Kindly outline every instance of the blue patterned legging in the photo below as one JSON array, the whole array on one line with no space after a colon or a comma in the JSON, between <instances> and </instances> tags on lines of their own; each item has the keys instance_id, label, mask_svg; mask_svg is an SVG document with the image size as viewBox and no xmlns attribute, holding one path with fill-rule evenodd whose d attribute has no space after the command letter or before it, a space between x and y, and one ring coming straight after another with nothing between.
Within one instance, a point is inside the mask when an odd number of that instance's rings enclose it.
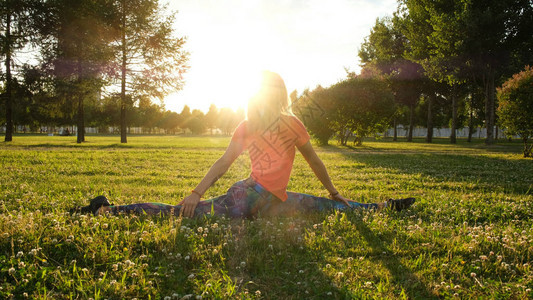
<instances>
[{"instance_id":1,"label":"blue patterned legging","mask_svg":"<svg viewBox=\"0 0 533 300\"><path fill-rule=\"evenodd\" d=\"M252 218L258 216L288 216L300 213L307 213L320 211L341 210L349 209L344 203L322 197L318 197L301 193L287 192L289 198L283 202L258 184L249 187L244 180L236 183L223 195L208 200L200 201L195 210L195 216L199 216L209 214L220 215L224 215L230 218ZM160 203L137 203L127 205L111 206L111 211L113 214L124 213L130 213L154 215L162 214L165 215L170 214L179 215L181 207L180 205L172 205ZM378 205L374 203L366 204L355 202L350 202L350 208L377 209Z\"/></svg>"}]
</instances>

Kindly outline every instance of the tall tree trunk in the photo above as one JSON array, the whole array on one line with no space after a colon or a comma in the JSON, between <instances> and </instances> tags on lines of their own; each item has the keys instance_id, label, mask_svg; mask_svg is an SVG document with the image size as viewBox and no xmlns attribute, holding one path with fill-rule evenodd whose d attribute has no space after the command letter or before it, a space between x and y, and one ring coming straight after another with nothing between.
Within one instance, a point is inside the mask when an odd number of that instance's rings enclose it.
<instances>
[{"instance_id":1,"label":"tall tree trunk","mask_svg":"<svg viewBox=\"0 0 533 300\"><path fill-rule=\"evenodd\" d=\"M467 142L469 142L469 144L472 140L473 130L473 95L471 95L470 100L469 117L469 128Z\"/></svg>"},{"instance_id":2,"label":"tall tree trunk","mask_svg":"<svg viewBox=\"0 0 533 300\"><path fill-rule=\"evenodd\" d=\"M341 139L341 144L344 146L346 146L348 141L349 136L348 131L348 129L347 128L343 128L342 130L341 128L341 135L340 133Z\"/></svg>"},{"instance_id":3,"label":"tall tree trunk","mask_svg":"<svg viewBox=\"0 0 533 300\"><path fill-rule=\"evenodd\" d=\"M435 94L433 94L429 96L428 101L427 123L427 131L426 142L430 143L432 142L433 134L433 119L432 108L434 100Z\"/></svg>"},{"instance_id":4,"label":"tall tree trunk","mask_svg":"<svg viewBox=\"0 0 533 300\"><path fill-rule=\"evenodd\" d=\"M84 118L84 114L83 93L78 93L78 104L77 129L77 143L80 143L85 142L85 133Z\"/></svg>"},{"instance_id":5,"label":"tall tree trunk","mask_svg":"<svg viewBox=\"0 0 533 300\"><path fill-rule=\"evenodd\" d=\"M495 104L494 78L494 73L491 69L484 77L485 93L486 102L485 100L485 116L487 136L485 142L485 144L489 145L494 143L494 136L493 132L494 126L494 108Z\"/></svg>"},{"instance_id":6,"label":"tall tree trunk","mask_svg":"<svg viewBox=\"0 0 533 300\"><path fill-rule=\"evenodd\" d=\"M394 117L393 122L394 129L393 132L393 141L397 141L397 121L396 117Z\"/></svg>"},{"instance_id":7,"label":"tall tree trunk","mask_svg":"<svg viewBox=\"0 0 533 300\"><path fill-rule=\"evenodd\" d=\"M85 137L84 114L84 93L81 89L83 79L83 75L82 65L81 61L78 61L78 90L77 94L78 100L78 106L77 125L78 129L77 130L77 143L80 143L85 142Z\"/></svg>"},{"instance_id":8,"label":"tall tree trunk","mask_svg":"<svg viewBox=\"0 0 533 300\"><path fill-rule=\"evenodd\" d=\"M122 50L121 83L121 112L120 116L121 130L121 143L127 143L127 133L126 110L126 78L127 58L126 51L127 53L126 42L126 12L125 14L126 8L125 6L127 1L123 0L122 3L122 33L121 31L122 37Z\"/></svg>"},{"instance_id":9,"label":"tall tree trunk","mask_svg":"<svg viewBox=\"0 0 533 300\"><path fill-rule=\"evenodd\" d=\"M6 61L5 59L6 79L6 125L5 142L9 142L12 141L13 131L14 125L13 127L12 94L12 86L11 63L11 33L10 29L11 23L11 15L9 10L6 15L5 41Z\"/></svg>"},{"instance_id":10,"label":"tall tree trunk","mask_svg":"<svg viewBox=\"0 0 533 300\"><path fill-rule=\"evenodd\" d=\"M452 91L451 97L452 99L452 119L451 130L450 143L454 144L456 143L456 139L457 119L457 101L455 93L455 91Z\"/></svg>"},{"instance_id":11,"label":"tall tree trunk","mask_svg":"<svg viewBox=\"0 0 533 300\"><path fill-rule=\"evenodd\" d=\"M528 145L527 142L528 138L527 137L523 137L524 148L523 153L524 157L532 157L533 155L533 145Z\"/></svg>"},{"instance_id":12,"label":"tall tree trunk","mask_svg":"<svg viewBox=\"0 0 533 300\"><path fill-rule=\"evenodd\" d=\"M413 137L414 119L414 103L410 105L410 119L409 130L407 140L408 142L412 142Z\"/></svg>"}]
</instances>

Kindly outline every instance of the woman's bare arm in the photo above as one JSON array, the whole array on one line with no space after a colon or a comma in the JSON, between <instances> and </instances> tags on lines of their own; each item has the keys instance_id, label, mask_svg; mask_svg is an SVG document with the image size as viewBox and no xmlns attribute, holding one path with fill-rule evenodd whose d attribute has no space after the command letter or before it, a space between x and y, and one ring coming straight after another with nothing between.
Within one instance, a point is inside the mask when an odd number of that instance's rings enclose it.
<instances>
[{"instance_id":1,"label":"woman's bare arm","mask_svg":"<svg viewBox=\"0 0 533 300\"><path fill-rule=\"evenodd\" d=\"M339 194L339 193L332 183L326 168L323 162L318 156L315 151L310 142L309 141L302 146L298 147L299 150L302 154L317 177L332 197L332 199L343 202L349 207L348 200Z\"/></svg>"},{"instance_id":2,"label":"woman's bare arm","mask_svg":"<svg viewBox=\"0 0 533 300\"><path fill-rule=\"evenodd\" d=\"M185 198L178 204L183 206L181 212L185 217L191 217L194 215L194 211L201 197L211 185L215 183L229 168L242 151L242 146L239 142L231 141L224 154L214 163L201 181L195 188L193 193Z\"/></svg>"}]
</instances>

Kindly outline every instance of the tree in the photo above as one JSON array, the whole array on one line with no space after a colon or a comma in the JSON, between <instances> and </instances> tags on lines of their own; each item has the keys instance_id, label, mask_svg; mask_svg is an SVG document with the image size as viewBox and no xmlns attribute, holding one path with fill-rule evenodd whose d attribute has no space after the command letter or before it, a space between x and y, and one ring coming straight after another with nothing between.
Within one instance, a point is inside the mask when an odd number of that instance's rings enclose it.
<instances>
[{"instance_id":1,"label":"tree","mask_svg":"<svg viewBox=\"0 0 533 300\"><path fill-rule=\"evenodd\" d=\"M180 128L185 131L188 127L188 124L192 118L191 110L190 110L189 106L185 105L179 115L180 122L179 125Z\"/></svg>"},{"instance_id":2,"label":"tree","mask_svg":"<svg viewBox=\"0 0 533 300\"><path fill-rule=\"evenodd\" d=\"M75 103L77 114L77 143L85 142L85 99L98 97L105 83L103 76L108 71L109 63L112 53L108 46L111 28L110 23L112 15L112 10L107 1L100 1L82 0L78 1L60 0L48 0L39 17L42 24L39 28L43 68L49 72L54 78L54 97L61 99L63 104L73 108Z\"/></svg>"},{"instance_id":3,"label":"tree","mask_svg":"<svg viewBox=\"0 0 533 300\"><path fill-rule=\"evenodd\" d=\"M108 133L110 127L117 127L119 124L119 117L120 113L119 108L119 103L120 99L115 95L103 97L95 97L86 103L87 107L85 111L87 116L89 126L98 128L98 133Z\"/></svg>"},{"instance_id":4,"label":"tree","mask_svg":"<svg viewBox=\"0 0 533 300\"><path fill-rule=\"evenodd\" d=\"M331 137L336 134L341 145L346 145L349 138L355 133L354 143L358 145L362 144L364 138L384 131L396 111L392 93L386 82L382 80L349 74L350 77L328 88L323 88L319 85L314 91L305 91L302 95L293 105L293 109L308 129L311 135L317 139L320 144L326 145Z\"/></svg>"},{"instance_id":5,"label":"tree","mask_svg":"<svg viewBox=\"0 0 533 300\"><path fill-rule=\"evenodd\" d=\"M5 0L0 2L0 36L1 46L0 54L4 61L5 71L4 90L3 97L5 101L6 130L5 139L6 142L12 141L12 137L14 128L13 123L13 100L14 84L13 67L14 63L13 59L17 52L21 50L30 42L30 38L34 35L35 25L32 16L32 7L37 6L37 1L33 0Z\"/></svg>"},{"instance_id":6,"label":"tree","mask_svg":"<svg viewBox=\"0 0 533 300\"><path fill-rule=\"evenodd\" d=\"M55 79L47 72L39 67L41 66L23 65L18 75L22 79L18 89L20 94L20 89L24 90L24 96L19 94L14 107L15 117L19 122L29 122L30 126L52 126L73 125L74 107L72 102L66 102L59 101L55 89ZM30 119L26 120L19 119L17 111L27 113Z\"/></svg>"},{"instance_id":7,"label":"tree","mask_svg":"<svg viewBox=\"0 0 533 300\"><path fill-rule=\"evenodd\" d=\"M392 117L396 111L394 104L393 95L386 82L376 79L354 77L340 82L330 88L335 105L336 115L332 123L332 127L341 138L341 143L346 144L347 140L346 136L346 132L351 132L355 133L354 143L361 146L364 138L373 135L383 132L387 128Z\"/></svg>"},{"instance_id":8,"label":"tree","mask_svg":"<svg viewBox=\"0 0 533 300\"><path fill-rule=\"evenodd\" d=\"M497 91L497 96L499 101L498 114L502 125L507 129L507 133L511 135L516 134L522 138L524 144L523 157L533 157L533 145L528 145L528 139L533 137L533 67L527 66L524 71L516 74L502 85Z\"/></svg>"},{"instance_id":9,"label":"tree","mask_svg":"<svg viewBox=\"0 0 533 300\"><path fill-rule=\"evenodd\" d=\"M409 46L403 54L409 60L420 64L428 58L431 50L431 45L427 43L427 38L433 30L432 26L427 22L420 22L420 20L424 20L428 18L428 12L424 9L416 9L420 7L410 7L407 10L406 5L400 5L398 9L397 13L393 19L394 26L398 28L408 41ZM427 105L426 126L427 127L426 142L431 143L433 139L434 117L434 107L438 94L442 94L442 90L443 84L431 80L424 71L424 79L421 85L423 97L426 101Z\"/></svg>"},{"instance_id":10,"label":"tree","mask_svg":"<svg viewBox=\"0 0 533 300\"><path fill-rule=\"evenodd\" d=\"M422 67L417 63L406 58L405 55L409 48L409 42L401 30L402 23L398 15L394 15L393 19L387 18L377 19L376 23L372 29L370 34L362 45L359 54L364 68L373 68L378 70L387 81L394 94L396 102L409 107L409 131L407 140L412 141L413 130L414 126L414 114L415 108L420 98L421 88L425 79L422 71Z\"/></svg>"},{"instance_id":11,"label":"tree","mask_svg":"<svg viewBox=\"0 0 533 300\"><path fill-rule=\"evenodd\" d=\"M446 4L442 2L438 3L424 0L406 0L405 2L409 12L404 14L405 34L417 41L413 43L411 57L416 58L423 67L427 76L437 83L445 83L449 89L443 93L444 98L448 99L451 106L451 130L450 143L456 143L456 130L458 126L457 116L459 97L466 81L466 70L464 66L463 54L456 44L464 37L464 29L461 22L462 14L460 1L453 1ZM426 36L420 36L421 30ZM419 39L426 39L425 44Z\"/></svg>"},{"instance_id":12,"label":"tree","mask_svg":"<svg viewBox=\"0 0 533 300\"><path fill-rule=\"evenodd\" d=\"M389 76L389 85L394 94L394 97L397 102L409 107L409 129L407 139L408 142L412 142L414 125L415 125L415 109L419 101L424 81L422 74L422 69L420 65L405 59L401 59L397 64L395 72Z\"/></svg>"},{"instance_id":13,"label":"tree","mask_svg":"<svg viewBox=\"0 0 533 300\"><path fill-rule=\"evenodd\" d=\"M408 36L425 70L433 79L449 83L453 115L456 115L456 96L458 89L462 89L463 83L475 82L482 86L485 96L485 125L487 129L487 144L493 143L494 137L493 130L495 119L494 113L495 103L495 83L510 70L507 66L513 66L517 62L523 63L531 60L533 40L530 29L533 25L533 7L530 0L463 0L402 0L402 5L410 24Z\"/></svg>"},{"instance_id":14,"label":"tree","mask_svg":"<svg viewBox=\"0 0 533 300\"><path fill-rule=\"evenodd\" d=\"M165 129L166 133L170 133L175 134L176 129L179 125L179 114L175 112L166 110L163 114L163 118L160 121L158 126L164 129Z\"/></svg>"},{"instance_id":15,"label":"tree","mask_svg":"<svg viewBox=\"0 0 533 300\"><path fill-rule=\"evenodd\" d=\"M145 129L148 133L152 133L153 130L158 124L162 118L162 110L160 106L151 102L147 96L144 96L139 99L139 102L137 110L140 116L141 123L139 125Z\"/></svg>"},{"instance_id":16,"label":"tree","mask_svg":"<svg viewBox=\"0 0 533 300\"><path fill-rule=\"evenodd\" d=\"M19 70L17 78L13 79L14 90L14 98L18 100L14 103L13 112L14 119L19 124L29 125L31 131L36 131L38 126L47 125L54 123L64 123L66 119L63 115L60 104L59 106L50 93L50 83L37 66L23 65Z\"/></svg>"},{"instance_id":17,"label":"tree","mask_svg":"<svg viewBox=\"0 0 533 300\"><path fill-rule=\"evenodd\" d=\"M334 103L331 98L329 90L318 85L313 91L305 90L301 96L297 98L292 104L292 110L304 124L308 130L311 136L317 140L322 145L327 145L330 139L334 135L335 131L332 128L331 120L333 120L335 116Z\"/></svg>"},{"instance_id":18,"label":"tree","mask_svg":"<svg viewBox=\"0 0 533 300\"><path fill-rule=\"evenodd\" d=\"M483 118L481 116L481 112L483 112L483 107L484 101L483 92L479 85L473 84L469 84L469 94L467 98L466 104L466 108L468 112L468 126L469 128L467 142L471 142L475 127L482 126L483 122Z\"/></svg>"},{"instance_id":19,"label":"tree","mask_svg":"<svg viewBox=\"0 0 533 300\"><path fill-rule=\"evenodd\" d=\"M193 134L198 135L202 134L205 130L206 129L205 120L205 116L202 111L196 109L192 111L191 115L192 117L188 125L189 128Z\"/></svg>"},{"instance_id":20,"label":"tree","mask_svg":"<svg viewBox=\"0 0 533 300\"><path fill-rule=\"evenodd\" d=\"M488 1L472 0L466 8L465 23L468 29L468 34L463 44L469 65L476 81L482 86L485 94L485 121L487 128L487 136L486 143L491 144L495 138L493 129L496 124L495 111L497 106L496 99L496 85L514 73L525 64L533 63L531 51L533 50L533 37L530 32L533 25L533 6L530 0L510 0L502 1L494 0Z\"/></svg>"},{"instance_id":21,"label":"tree","mask_svg":"<svg viewBox=\"0 0 533 300\"><path fill-rule=\"evenodd\" d=\"M219 116L219 112L217 107L213 104L211 104L208 111L205 116L204 119L206 128L211 130L211 134L213 134L213 129L215 129L217 125L217 121Z\"/></svg>"},{"instance_id":22,"label":"tree","mask_svg":"<svg viewBox=\"0 0 533 300\"><path fill-rule=\"evenodd\" d=\"M220 109L219 114L217 127L221 129L223 134L227 135L231 135L234 130L237 126L244 118L244 110L240 109L236 111L234 111L230 108L225 107Z\"/></svg>"},{"instance_id":23,"label":"tree","mask_svg":"<svg viewBox=\"0 0 533 300\"><path fill-rule=\"evenodd\" d=\"M146 97L163 99L168 93L181 89L183 84L182 74L187 70L186 62L189 55L182 49L186 39L175 37L173 28L174 20L174 14L165 17L165 7L161 7L158 0L113 0L116 15L115 24L116 33L114 42L116 57L115 62L120 71L114 75L120 82L121 112L121 143L127 143L127 132L126 109L133 104L128 99L135 101L141 97Z\"/></svg>"}]
</instances>

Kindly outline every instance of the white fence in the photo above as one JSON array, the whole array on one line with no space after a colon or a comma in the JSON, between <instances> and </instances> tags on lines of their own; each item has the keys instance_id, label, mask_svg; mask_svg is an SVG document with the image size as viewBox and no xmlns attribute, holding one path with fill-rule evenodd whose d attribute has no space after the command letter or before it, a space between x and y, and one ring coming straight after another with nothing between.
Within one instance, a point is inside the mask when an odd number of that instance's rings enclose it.
<instances>
[{"instance_id":1,"label":"white fence","mask_svg":"<svg viewBox=\"0 0 533 300\"><path fill-rule=\"evenodd\" d=\"M61 135L66 133L68 128L69 135L75 135L77 131L77 126L67 126L63 127L47 126L41 126L36 132L46 134L52 135L57 134ZM100 132L99 128L91 127L85 127L85 133L88 134L109 133L114 134L120 134L120 129L117 127L108 127L106 132ZM146 133L147 130L140 127L128 127L128 134L141 134ZM17 125L15 129L17 133L23 133L30 132L28 127L20 125ZM165 134L165 129L154 128L151 133L154 134ZM6 126L0 126L0 133L5 133L6 129Z\"/></svg>"},{"instance_id":2,"label":"white fence","mask_svg":"<svg viewBox=\"0 0 533 300\"><path fill-rule=\"evenodd\" d=\"M62 127L50 127L42 126L39 131L40 133L57 134L64 134L68 127L70 135L75 135L77 128L76 126ZM451 134L451 128L433 128L433 137L438 138L448 138ZM415 127L413 130L413 137L427 137L427 129L423 127ZM478 138L482 139L486 138L486 128L478 127L474 129L473 138ZM398 137L406 137L408 134L408 126L399 125L397 128ZM467 138L469 129L467 128L456 129L456 138ZM146 130L140 127L131 127L127 130L129 134L146 134ZM87 134L96 134L101 133L98 128L90 127L86 127L85 130ZM113 127L109 127L106 133L120 134L119 128ZM394 132L393 128L389 128L383 135L385 137L394 137ZM164 134L165 130L156 128L150 133L155 134ZM19 132L26 132L24 126L17 126L16 131ZM503 130L498 129L498 137L501 138L505 137ZM0 132L5 134L5 126L0 126ZM517 136L513 136L513 138L520 138ZM496 128L495 126L494 133L496 133Z\"/></svg>"},{"instance_id":3,"label":"white fence","mask_svg":"<svg viewBox=\"0 0 533 300\"><path fill-rule=\"evenodd\" d=\"M433 128L433 137L438 138L447 138L451 136L451 128ZM427 128L421 127L415 127L413 130L413 137L427 137ZM486 138L486 128L478 127L474 129L472 138ZM456 130L456 138L467 138L468 136L469 128L462 128ZM403 126L397 126L397 133L398 137L404 137L408 135L409 126L401 127ZM385 132L384 137L394 137L394 129L390 128ZM501 138L505 137L503 130L498 129L498 137ZM496 134L496 126L494 129L494 134ZM518 136L515 137L518 138Z\"/></svg>"}]
</instances>

